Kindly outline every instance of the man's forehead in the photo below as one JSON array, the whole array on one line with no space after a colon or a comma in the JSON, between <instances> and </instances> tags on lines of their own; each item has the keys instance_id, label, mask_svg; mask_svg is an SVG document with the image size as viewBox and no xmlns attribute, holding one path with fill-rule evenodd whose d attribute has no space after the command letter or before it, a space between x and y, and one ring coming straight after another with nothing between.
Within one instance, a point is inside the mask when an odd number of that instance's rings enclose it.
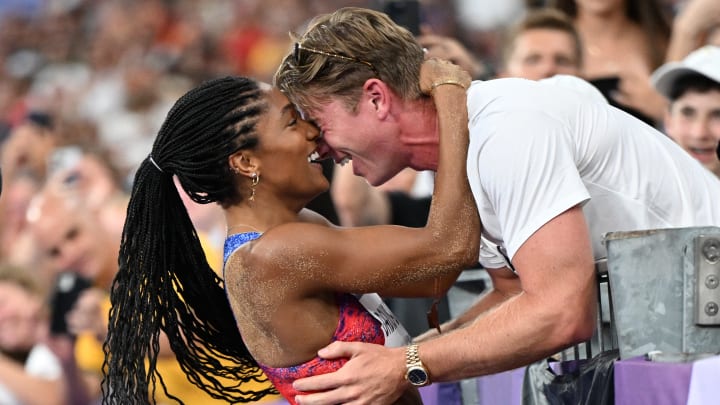
<instances>
[{"instance_id":1,"label":"man's forehead","mask_svg":"<svg viewBox=\"0 0 720 405\"><path fill-rule=\"evenodd\" d=\"M345 114L346 110L341 100L332 100L330 101L321 103L316 105L304 107L296 107L303 120L309 121L319 125L332 120L339 115Z\"/></svg>"}]
</instances>

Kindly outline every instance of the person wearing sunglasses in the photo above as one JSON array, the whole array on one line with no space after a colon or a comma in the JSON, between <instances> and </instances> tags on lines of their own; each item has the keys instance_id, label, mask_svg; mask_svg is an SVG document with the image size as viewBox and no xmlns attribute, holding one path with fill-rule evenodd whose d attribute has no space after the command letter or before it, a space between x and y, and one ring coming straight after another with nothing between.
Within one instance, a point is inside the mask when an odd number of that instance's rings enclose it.
<instances>
[{"instance_id":1,"label":"person wearing sunglasses","mask_svg":"<svg viewBox=\"0 0 720 405\"><path fill-rule=\"evenodd\" d=\"M335 342L319 352L322 358L351 357L339 371L297 380L293 387L309 394L297 396L299 405L348 403L381 405L391 403L409 386L464 379L513 369L536 362L592 337L597 319L597 292L595 262L607 256L602 242L605 232L674 227L720 225L720 182L662 133L592 95L590 83L570 76L555 76L562 79L534 81L506 78L473 82L467 92L470 140L466 169L482 225L479 261L489 274L493 285L467 312L442 327L443 334L400 349L354 342ZM294 40L299 44L283 59L273 81L323 133L317 152L338 162L352 161L353 172L374 185L382 184L407 166L419 171L437 169L439 114L415 85L425 53L412 34L378 11L349 7L315 17ZM450 229L464 224L448 223Z\"/></svg>"},{"instance_id":2,"label":"person wearing sunglasses","mask_svg":"<svg viewBox=\"0 0 720 405\"><path fill-rule=\"evenodd\" d=\"M156 367L161 329L189 379L215 397L232 403L257 401L277 390L292 404L297 393L291 385L296 378L337 370L347 359L324 360L316 356L319 349L337 339L395 346L407 345L411 339L374 291L401 296L434 296L450 287L462 269L472 264L478 255L479 221L464 169L468 141L465 90L470 83L470 75L448 62L429 60L415 85L438 112L441 139L434 200L426 226L419 228L392 226L341 228L302 207L330 186L318 160L317 146L322 134L315 125L302 119L293 104L277 89L244 77L226 77L205 82L182 96L172 107L157 136L149 157L139 166L134 181L120 249L120 269L113 283L106 352L104 404L151 403L156 389L168 390ZM216 202L224 209L227 223L223 280L218 279L206 260L196 233L174 182L174 177L193 201L203 204ZM415 388L405 390L400 403L419 404L421 400ZM266 382L264 389L244 383Z\"/></svg>"}]
</instances>

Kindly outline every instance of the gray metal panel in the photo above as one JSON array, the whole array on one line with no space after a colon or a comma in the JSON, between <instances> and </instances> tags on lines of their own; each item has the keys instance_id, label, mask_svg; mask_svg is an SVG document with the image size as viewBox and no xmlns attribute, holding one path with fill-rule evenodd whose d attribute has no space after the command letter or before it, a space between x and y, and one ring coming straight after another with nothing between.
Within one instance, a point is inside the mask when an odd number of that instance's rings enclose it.
<instances>
[{"instance_id":1,"label":"gray metal panel","mask_svg":"<svg viewBox=\"0 0 720 405\"><path fill-rule=\"evenodd\" d=\"M695 280L697 280L695 288L695 322L700 325L704 325L708 326L715 325L720 326L720 239L714 236L708 235L702 235L695 238Z\"/></svg>"},{"instance_id":2,"label":"gray metal panel","mask_svg":"<svg viewBox=\"0 0 720 405\"><path fill-rule=\"evenodd\" d=\"M698 236L710 235L720 237L720 227L692 227L626 232L617 232L605 234L605 242L608 253L608 272L615 317L615 321L621 358L639 356L655 350L671 353L720 353L720 327L695 325L695 291L696 287L695 240Z\"/></svg>"}]
</instances>

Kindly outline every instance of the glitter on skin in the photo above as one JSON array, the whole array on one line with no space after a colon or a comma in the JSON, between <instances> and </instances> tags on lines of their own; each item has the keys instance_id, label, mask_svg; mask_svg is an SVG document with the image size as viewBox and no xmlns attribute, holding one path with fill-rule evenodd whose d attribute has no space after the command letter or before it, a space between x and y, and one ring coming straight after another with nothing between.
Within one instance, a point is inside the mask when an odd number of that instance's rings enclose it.
<instances>
[{"instance_id":1,"label":"glitter on skin","mask_svg":"<svg viewBox=\"0 0 720 405\"><path fill-rule=\"evenodd\" d=\"M441 120L455 119L462 122L448 127L458 132L443 138L441 150L443 166L436 185L444 184L443 193L436 193L427 227L420 229L412 229L388 226L359 229L341 229L301 223L305 218L293 218L281 206L279 214L266 205L267 197L284 202L289 200L267 163L265 167L255 207L238 206L233 212L232 224L242 223L265 231L261 237L242 246L229 256L225 269L225 284L238 327L248 348L258 362L274 367L285 367L303 363L315 357L317 350L329 343L338 324L338 306L335 299L337 291L362 293L416 283L415 294L432 295L432 284L425 281L441 275L450 281L477 256L471 233L477 231L478 225L472 230L467 224L477 224L477 215L464 172L467 137L466 113L441 114ZM309 194L310 188L319 184L311 178L293 183L293 192ZM447 104L449 110L462 110L466 100L458 98ZM267 148L256 155L271 159L276 150ZM285 141L271 146L284 152L289 150ZM262 222L269 211L273 220ZM309 147L302 159L312 151ZM261 134L261 146L266 135Z\"/></svg>"}]
</instances>

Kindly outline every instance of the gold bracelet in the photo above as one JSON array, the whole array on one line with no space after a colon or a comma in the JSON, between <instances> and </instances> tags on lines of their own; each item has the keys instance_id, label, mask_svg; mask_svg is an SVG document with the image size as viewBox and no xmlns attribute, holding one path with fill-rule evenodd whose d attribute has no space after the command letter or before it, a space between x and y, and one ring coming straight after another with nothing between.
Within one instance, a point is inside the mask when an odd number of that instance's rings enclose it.
<instances>
[{"instance_id":1,"label":"gold bracelet","mask_svg":"<svg viewBox=\"0 0 720 405\"><path fill-rule=\"evenodd\" d=\"M455 85L467 90L467 87L459 81L452 79L448 79L442 81L433 83L431 86L431 94L438 86L445 85Z\"/></svg>"}]
</instances>

